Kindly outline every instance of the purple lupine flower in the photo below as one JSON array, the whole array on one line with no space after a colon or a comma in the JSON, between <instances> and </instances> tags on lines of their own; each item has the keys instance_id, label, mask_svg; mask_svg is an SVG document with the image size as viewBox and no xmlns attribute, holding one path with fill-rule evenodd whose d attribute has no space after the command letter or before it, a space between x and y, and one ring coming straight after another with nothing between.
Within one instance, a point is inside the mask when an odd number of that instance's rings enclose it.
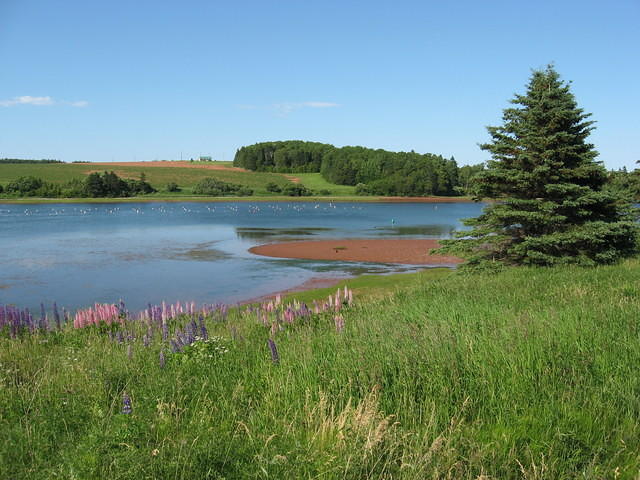
<instances>
[{"instance_id":1,"label":"purple lupine flower","mask_svg":"<svg viewBox=\"0 0 640 480\"><path fill-rule=\"evenodd\" d=\"M170 342L172 353L177 353L181 351L180 345L174 340L172 339Z\"/></svg>"},{"instance_id":2,"label":"purple lupine flower","mask_svg":"<svg viewBox=\"0 0 640 480\"><path fill-rule=\"evenodd\" d=\"M198 333L198 326L193 318L187 325L187 333L189 334L189 338L195 337ZM193 340L189 343L193 343L194 340Z\"/></svg>"},{"instance_id":3,"label":"purple lupine flower","mask_svg":"<svg viewBox=\"0 0 640 480\"><path fill-rule=\"evenodd\" d=\"M166 341L169 335L169 332L167 322L163 320L162 323L162 340L165 341Z\"/></svg>"},{"instance_id":4,"label":"purple lupine flower","mask_svg":"<svg viewBox=\"0 0 640 480\"><path fill-rule=\"evenodd\" d=\"M297 313L299 315L297 316L305 317L309 317L311 314L312 313L308 306L304 303L303 303Z\"/></svg>"},{"instance_id":5,"label":"purple lupine flower","mask_svg":"<svg viewBox=\"0 0 640 480\"><path fill-rule=\"evenodd\" d=\"M56 302L54 302L53 305L53 313L56 326L56 327L59 331L61 327L61 321Z\"/></svg>"},{"instance_id":6,"label":"purple lupine flower","mask_svg":"<svg viewBox=\"0 0 640 480\"><path fill-rule=\"evenodd\" d=\"M131 414L132 412L132 408L131 399L127 393L125 392L123 395L123 404L121 413L124 414Z\"/></svg>"},{"instance_id":7,"label":"purple lupine flower","mask_svg":"<svg viewBox=\"0 0 640 480\"><path fill-rule=\"evenodd\" d=\"M175 335L175 340L178 346L181 348L187 345L186 338L183 334L179 329L177 329Z\"/></svg>"},{"instance_id":8,"label":"purple lupine flower","mask_svg":"<svg viewBox=\"0 0 640 480\"><path fill-rule=\"evenodd\" d=\"M203 315L201 314L199 317L199 333L203 340L207 340L208 338L208 332L205 324Z\"/></svg>"},{"instance_id":9,"label":"purple lupine flower","mask_svg":"<svg viewBox=\"0 0 640 480\"><path fill-rule=\"evenodd\" d=\"M143 343L144 347L149 347L150 343L150 333L149 335L148 333L143 336Z\"/></svg>"},{"instance_id":10,"label":"purple lupine flower","mask_svg":"<svg viewBox=\"0 0 640 480\"><path fill-rule=\"evenodd\" d=\"M35 330L34 329L34 328L31 316L28 308L23 309L25 310L19 312L20 320L20 325L26 327L31 331Z\"/></svg>"},{"instance_id":11,"label":"purple lupine flower","mask_svg":"<svg viewBox=\"0 0 640 480\"><path fill-rule=\"evenodd\" d=\"M166 360L164 350L161 350L159 354L159 365L161 369L164 369L166 364Z\"/></svg>"},{"instance_id":12,"label":"purple lupine flower","mask_svg":"<svg viewBox=\"0 0 640 480\"><path fill-rule=\"evenodd\" d=\"M41 308L41 313L39 327L40 329L44 330L48 329L48 321L44 305L42 302L40 306Z\"/></svg>"},{"instance_id":13,"label":"purple lupine flower","mask_svg":"<svg viewBox=\"0 0 640 480\"><path fill-rule=\"evenodd\" d=\"M339 315L335 315L334 319L336 331L340 333L344 330L344 326L345 324L344 319L342 315L338 314Z\"/></svg>"},{"instance_id":14,"label":"purple lupine flower","mask_svg":"<svg viewBox=\"0 0 640 480\"><path fill-rule=\"evenodd\" d=\"M272 362L275 364L278 364L280 360L276 344L274 340L270 338L268 340L268 344L270 349Z\"/></svg>"}]
</instances>

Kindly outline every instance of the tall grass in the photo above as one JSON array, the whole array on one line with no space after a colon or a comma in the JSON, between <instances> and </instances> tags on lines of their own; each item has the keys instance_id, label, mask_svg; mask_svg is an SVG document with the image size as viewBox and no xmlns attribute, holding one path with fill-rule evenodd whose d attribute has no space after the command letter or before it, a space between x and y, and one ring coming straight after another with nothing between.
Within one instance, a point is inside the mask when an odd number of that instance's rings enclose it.
<instances>
[{"instance_id":1,"label":"tall grass","mask_svg":"<svg viewBox=\"0 0 640 480\"><path fill-rule=\"evenodd\" d=\"M596 268L516 269L496 275L447 275L431 281L427 277L388 296L347 305L339 300L340 312L324 307L286 322L285 306L230 311L224 318L215 312L203 319L214 346L198 342L173 354L157 330L146 347L142 340L149 323L143 320L74 329L69 325L61 330L0 338L0 478L215 478L411 478L639 478L640 465L640 271L637 259L620 265ZM188 330L189 315L172 319L170 336ZM278 359L274 359L269 340L277 345ZM161 368L159 352L166 352L166 363Z\"/></svg>"}]
</instances>

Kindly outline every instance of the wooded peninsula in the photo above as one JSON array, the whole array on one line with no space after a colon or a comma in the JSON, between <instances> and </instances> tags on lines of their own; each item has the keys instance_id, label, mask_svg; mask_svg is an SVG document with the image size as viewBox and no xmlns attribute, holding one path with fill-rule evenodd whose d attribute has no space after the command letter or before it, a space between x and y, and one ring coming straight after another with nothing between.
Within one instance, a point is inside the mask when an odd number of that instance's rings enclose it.
<instances>
[{"instance_id":1,"label":"wooded peninsula","mask_svg":"<svg viewBox=\"0 0 640 480\"><path fill-rule=\"evenodd\" d=\"M339 148L329 144L291 140L259 143L241 148L237 151L234 160L234 166L256 171L287 173L321 173L326 180L335 184L356 186L356 193L389 196L422 196L435 195L448 196L465 194L469 185L469 180L485 167L480 165L458 167L454 157L447 159L440 155L428 153L424 154L413 152L394 152L357 146L348 146Z\"/></svg>"}]
</instances>

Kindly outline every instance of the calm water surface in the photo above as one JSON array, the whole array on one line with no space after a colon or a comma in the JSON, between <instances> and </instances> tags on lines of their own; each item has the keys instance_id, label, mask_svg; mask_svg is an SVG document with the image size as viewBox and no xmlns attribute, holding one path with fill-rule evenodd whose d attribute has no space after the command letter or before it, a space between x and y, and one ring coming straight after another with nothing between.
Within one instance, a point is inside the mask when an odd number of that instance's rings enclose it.
<instances>
[{"instance_id":1,"label":"calm water surface","mask_svg":"<svg viewBox=\"0 0 640 480\"><path fill-rule=\"evenodd\" d=\"M70 309L88 306L94 302L115 302L123 298L130 309L142 309L149 303L184 301L233 303L296 286L314 277L325 276L339 277L369 272L405 271L413 267L356 263L276 259L252 255L246 250L255 245L278 241L335 238L449 238L454 230L462 228L460 219L479 215L483 205L468 203L449 204L329 203L185 203L0 205L0 304L15 304L22 307L37 307L42 301L49 306L53 301Z\"/></svg>"}]
</instances>

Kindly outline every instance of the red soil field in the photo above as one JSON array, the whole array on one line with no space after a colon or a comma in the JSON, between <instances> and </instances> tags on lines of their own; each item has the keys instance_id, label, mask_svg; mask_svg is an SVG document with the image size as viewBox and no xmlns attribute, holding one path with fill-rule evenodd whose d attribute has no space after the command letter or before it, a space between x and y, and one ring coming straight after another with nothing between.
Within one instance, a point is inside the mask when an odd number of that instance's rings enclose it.
<instances>
[{"instance_id":1,"label":"red soil field","mask_svg":"<svg viewBox=\"0 0 640 480\"><path fill-rule=\"evenodd\" d=\"M101 162L91 163L91 165L121 166L140 167L175 167L199 169L217 170L248 171L242 168L219 165L213 165L193 164L188 161L146 161L144 162Z\"/></svg>"}]
</instances>

